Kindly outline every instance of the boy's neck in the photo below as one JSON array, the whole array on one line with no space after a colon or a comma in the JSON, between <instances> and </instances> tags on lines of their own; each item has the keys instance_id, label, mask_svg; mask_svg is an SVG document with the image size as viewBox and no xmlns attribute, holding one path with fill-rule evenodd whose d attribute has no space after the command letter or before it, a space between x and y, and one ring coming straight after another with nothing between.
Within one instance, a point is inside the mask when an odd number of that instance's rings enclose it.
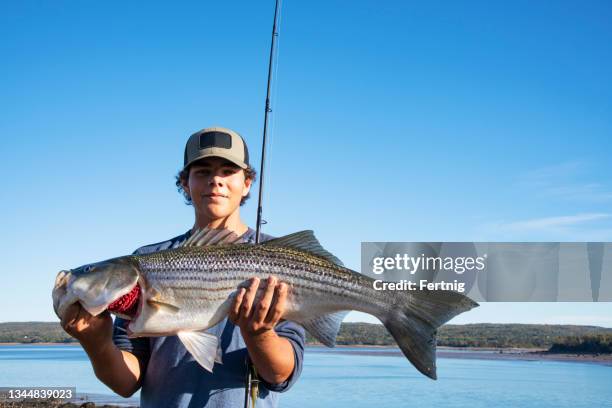
<instances>
[{"instance_id":1,"label":"boy's neck","mask_svg":"<svg viewBox=\"0 0 612 408\"><path fill-rule=\"evenodd\" d=\"M194 232L199 229L205 228L220 229L227 229L236 233L239 237L248 231L248 226L244 223L242 221L239 214L233 214L226 217L217 219L197 219L191 232Z\"/></svg>"}]
</instances>

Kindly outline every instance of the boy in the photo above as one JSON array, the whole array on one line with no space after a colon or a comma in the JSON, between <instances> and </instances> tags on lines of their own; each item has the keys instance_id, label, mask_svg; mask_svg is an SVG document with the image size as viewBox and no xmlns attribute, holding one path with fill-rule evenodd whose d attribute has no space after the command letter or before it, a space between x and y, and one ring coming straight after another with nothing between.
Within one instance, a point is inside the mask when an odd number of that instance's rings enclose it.
<instances>
[{"instance_id":1,"label":"boy","mask_svg":"<svg viewBox=\"0 0 612 408\"><path fill-rule=\"evenodd\" d=\"M176 336L129 339L126 332L126 320L115 318L114 325L108 312L95 317L90 315L76 303L62 321L62 327L80 342L91 360L96 376L114 391L127 398L141 388L141 407L243 407L245 395L245 380L251 364L255 367L261 382L257 407L277 407L278 392L286 391L297 379L301 372L304 347L304 330L297 324L280 320L284 310L288 287L273 277L268 277L262 298L254 305L255 295L260 283L257 278L251 279L249 287L238 292L228 318L208 330L220 339L223 364L216 364L212 374L203 369L186 350ZM201 228L223 228L231 230L248 242L255 242L255 231L247 226L240 217L240 207L247 199L256 174L249 164L248 148L240 135L229 129L216 127L202 130L192 135L186 143L183 168L177 177L177 186L189 204L194 205L194 226L184 234L163 242L139 248L135 253L144 254L179 246L194 232ZM262 241L271 238L262 234Z\"/></svg>"}]
</instances>

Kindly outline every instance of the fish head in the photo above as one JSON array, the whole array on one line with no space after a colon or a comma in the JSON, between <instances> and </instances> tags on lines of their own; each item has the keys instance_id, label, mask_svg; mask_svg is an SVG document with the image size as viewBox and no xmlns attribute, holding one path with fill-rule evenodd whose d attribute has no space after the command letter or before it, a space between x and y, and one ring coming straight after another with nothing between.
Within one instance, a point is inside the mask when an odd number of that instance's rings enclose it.
<instances>
[{"instance_id":1,"label":"fish head","mask_svg":"<svg viewBox=\"0 0 612 408\"><path fill-rule=\"evenodd\" d=\"M130 292L137 284L140 275L137 263L130 257L120 257L96 263L84 265L71 270L60 271L57 276L52 294L54 310L61 319L70 305L79 302L86 311L95 316L106 310L111 303Z\"/></svg>"}]
</instances>

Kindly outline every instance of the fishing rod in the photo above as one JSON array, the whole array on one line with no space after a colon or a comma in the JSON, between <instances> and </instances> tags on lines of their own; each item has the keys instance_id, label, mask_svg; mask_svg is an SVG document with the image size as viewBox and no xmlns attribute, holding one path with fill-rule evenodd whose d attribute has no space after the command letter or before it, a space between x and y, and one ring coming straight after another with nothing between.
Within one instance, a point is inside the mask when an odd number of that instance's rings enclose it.
<instances>
[{"instance_id":1,"label":"fishing rod","mask_svg":"<svg viewBox=\"0 0 612 408\"><path fill-rule=\"evenodd\" d=\"M274 52L278 35L277 28L277 23L279 8L279 0L275 0L275 7L270 51L268 71L267 86L263 132L260 172L260 185L258 197L258 202L256 228L255 242L260 243L260 233L262 221L262 204L264 185L264 169L266 153L268 126L268 121L269 113L272 111L270 107L270 94L272 79L274 55Z\"/></svg>"},{"instance_id":2,"label":"fishing rod","mask_svg":"<svg viewBox=\"0 0 612 408\"><path fill-rule=\"evenodd\" d=\"M278 36L277 27L280 0L275 0L275 6L270 49L265 106L265 108L260 171L260 186L258 196L258 202L255 241L257 245L260 241L260 233L262 222L262 208L264 180L265 180L264 174L265 164L269 114L272 110L270 107L270 95L272 80L275 45ZM250 363L247 356L247 375L245 387L244 407L248 408L250 400L251 402L251 408L255 408L256 403L258 396L259 379L254 365Z\"/></svg>"}]
</instances>

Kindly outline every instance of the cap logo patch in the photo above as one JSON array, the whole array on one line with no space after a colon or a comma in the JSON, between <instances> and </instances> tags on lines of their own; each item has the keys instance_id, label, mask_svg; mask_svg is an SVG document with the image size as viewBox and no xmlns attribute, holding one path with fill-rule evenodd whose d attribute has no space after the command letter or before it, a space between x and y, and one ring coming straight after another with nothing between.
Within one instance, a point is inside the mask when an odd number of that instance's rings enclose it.
<instances>
[{"instance_id":1,"label":"cap logo patch","mask_svg":"<svg viewBox=\"0 0 612 408\"><path fill-rule=\"evenodd\" d=\"M222 132L213 131L201 134L199 138L199 149L203 149L211 147L216 147L220 148L231 149L232 142L229 134Z\"/></svg>"}]
</instances>

